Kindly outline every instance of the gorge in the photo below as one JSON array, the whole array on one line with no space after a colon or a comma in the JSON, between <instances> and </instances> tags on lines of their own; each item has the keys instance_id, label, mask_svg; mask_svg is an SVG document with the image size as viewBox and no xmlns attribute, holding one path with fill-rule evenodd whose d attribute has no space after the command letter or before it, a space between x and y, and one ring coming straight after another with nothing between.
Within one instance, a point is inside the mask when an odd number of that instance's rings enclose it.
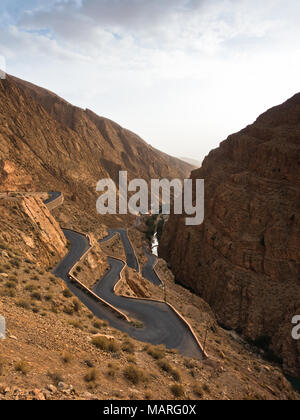
<instances>
[{"instance_id":1,"label":"gorge","mask_svg":"<svg viewBox=\"0 0 300 420\"><path fill-rule=\"evenodd\" d=\"M300 342L293 339L291 333L291 319L300 312L300 93L281 105L274 107L259 117L255 122L238 133L231 135L206 157L201 168L192 172L192 179L204 178L205 182L205 219L203 225L196 227L185 227L184 216L172 215L165 227L159 248L159 255L167 260L173 271L178 282L192 289L212 307L220 325L236 331L250 342L262 346L269 357L282 363L285 370L294 376L300 376Z\"/></svg>"}]
</instances>

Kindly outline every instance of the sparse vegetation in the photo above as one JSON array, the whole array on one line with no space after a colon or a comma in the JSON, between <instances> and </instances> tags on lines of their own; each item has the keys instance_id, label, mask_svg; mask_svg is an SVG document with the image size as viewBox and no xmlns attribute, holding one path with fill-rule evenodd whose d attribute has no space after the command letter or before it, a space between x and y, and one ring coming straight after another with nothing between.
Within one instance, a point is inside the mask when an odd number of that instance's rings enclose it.
<instances>
[{"instance_id":1,"label":"sparse vegetation","mask_svg":"<svg viewBox=\"0 0 300 420\"><path fill-rule=\"evenodd\" d=\"M179 372L175 369L165 360L161 360L157 362L157 363L160 369L167 373L171 375L175 381L180 382L181 380L181 376Z\"/></svg>"},{"instance_id":2,"label":"sparse vegetation","mask_svg":"<svg viewBox=\"0 0 300 420\"><path fill-rule=\"evenodd\" d=\"M69 289L68 290L67 288L63 290L63 296L66 298L71 298L73 296Z\"/></svg>"},{"instance_id":3,"label":"sparse vegetation","mask_svg":"<svg viewBox=\"0 0 300 420\"><path fill-rule=\"evenodd\" d=\"M157 215L153 215L152 217L147 218L146 223L147 228L146 236L149 241L151 241L153 236L155 233L155 223Z\"/></svg>"},{"instance_id":4,"label":"sparse vegetation","mask_svg":"<svg viewBox=\"0 0 300 420\"><path fill-rule=\"evenodd\" d=\"M203 390L208 394L210 394L211 391L209 386L207 385L209 384L204 384L203 386Z\"/></svg>"},{"instance_id":5,"label":"sparse vegetation","mask_svg":"<svg viewBox=\"0 0 300 420\"><path fill-rule=\"evenodd\" d=\"M131 322L131 325L136 328L138 329L142 329L144 326L142 322L134 320L134 321Z\"/></svg>"},{"instance_id":6,"label":"sparse vegetation","mask_svg":"<svg viewBox=\"0 0 300 420\"><path fill-rule=\"evenodd\" d=\"M41 301L42 299L41 293L39 292L35 292L31 293L31 298L35 300Z\"/></svg>"},{"instance_id":7,"label":"sparse vegetation","mask_svg":"<svg viewBox=\"0 0 300 420\"><path fill-rule=\"evenodd\" d=\"M160 241L162 236L164 224L164 219L162 218L161 217L157 224L157 235L158 241Z\"/></svg>"},{"instance_id":8,"label":"sparse vegetation","mask_svg":"<svg viewBox=\"0 0 300 420\"><path fill-rule=\"evenodd\" d=\"M153 399L151 392L147 391L144 396L144 399L147 401L149 401Z\"/></svg>"},{"instance_id":9,"label":"sparse vegetation","mask_svg":"<svg viewBox=\"0 0 300 420\"><path fill-rule=\"evenodd\" d=\"M170 390L175 398L179 398L184 396L184 390L183 386L178 384L175 384L170 387Z\"/></svg>"},{"instance_id":10,"label":"sparse vegetation","mask_svg":"<svg viewBox=\"0 0 300 420\"><path fill-rule=\"evenodd\" d=\"M72 302L73 304L74 311L77 313L79 312L81 308L81 304L79 300L77 298L73 298Z\"/></svg>"},{"instance_id":11,"label":"sparse vegetation","mask_svg":"<svg viewBox=\"0 0 300 420\"><path fill-rule=\"evenodd\" d=\"M63 309L63 312L68 315L70 315L70 316L74 314L74 307L69 305L65 305Z\"/></svg>"},{"instance_id":12,"label":"sparse vegetation","mask_svg":"<svg viewBox=\"0 0 300 420\"><path fill-rule=\"evenodd\" d=\"M17 301L16 304L19 307L29 310L30 309L30 305L25 299L21 299Z\"/></svg>"},{"instance_id":13,"label":"sparse vegetation","mask_svg":"<svg viewBox=\"0 0 300 420\"><path fill-rule=\"evenodd\" d=\"M39 261L38 252L33 251L32 260L24 261L25 254L19 254L20 268L14 266L15 250L8 250L2 260L0 250L0 294L12 299L3 298L3 313L6 318L8 329L7 339L0 343L4 347L3 355L0 359L0 394L8 398L17 398L13 393L16 386L23 398L23 391L28 392L29 400L34 396L29 393L37 389L53 398L66 399L76 399L84 396L89 389L95 398L119 399L142 398L148 400L174 397L175 398L220 399L229 397L250 399L261 399L280 396L293 398L286 381L275 367L247 353L237 342L233 350L230 346L231 342L221 328L208 338L207 346L213 360L212 364L184 357L176 350L169 350L163 346L145 345L116 330L106 322L98 319L68 290L63 292L62 281L48 272L44 272L48 260ZM202 337L205 332L201 322L194 318L192 309L185 295L177 295L170 284L166 282L169 289L170 298L185 315L190 317L197 333ZM256 344L268 351L270 344L266 337L262 337ZM88 280L92 284L88 265L82 261L81 266ZM157 297L161 291L153 292L149 286L149 296ZM137 255L146 260L142 249L137 249ZM48 385L53 383L57 389L53 391L47 390ZM140 322L132 323L137 329L144 327ZM231 374L235 378L233 387L230 383ZM196 304L198 298L194 296L192 305ZM226 374L222 373L219 365L224 367ZM11 392L1 391L10 386ZM54 267L58 261L50 260ZM227 355L222 361L222 352ZM27 247L26 256L31 251ZM21 357L24 361L16 363ZM34 317L32 312L40 314ZM269 392L267 386L275 392ZM73 387L76 392L70 391Z\"/></svg>"},{"instance_id":14,"label":"sparse vegetation","mask_svg":"<svg viewBox=\"0 0 300 420\"><path fill-rule=\"evenodd\" d=\"M68 364L71 363L72 359L72 356L70 352L66 351L64 351L62 355L62 359L64 363Z\"/></svg>"},{"instance_id":15,"label":"sparse vegetation","mask_svg":"<svg viewBox=\"0 0 300 420\"><path fill-rule=\"evenodd\" d=\"M4 373L5 367L5 363L3 358L1 356L0 358L0 375L1 377Z\"/></svg>"},{"instance_id":16,"label":"sparse vegetation","mask_svg":"<svg viewBox=\"0 0 300 420\"><path fill-rule=\"evenodd\" d=\"M120 351L120 347L118 343L113 339L109 339L103 336L97 336L92 339L92 344L99 349L100 349L107 352L116 353Z\"/></svg>"},{"instance_id":17,"label":"sparse vegetation","mask_svg":"<svg viewBox=\"0 0 300 420\"><path fill-rule=\"evenodd\" d=\"M96 369L94 368L90 368L88 372L85 374L84 379L87 382L95 382L97 380L98 374Z\"/></svg>"},{"instance_id":18,"label":"sparse vegetation","mask_svg":"<svg viewBox=\"0 0 300 420\"><path fill-rule=\"evenodd\" d=\"M32 284L28 284L25 288L26 291L33 292L35 289L36 291L36 286Z\"/></svg>"},{"instance_id":19,"label":"sparse vegetation","mask_svg":"<svg viewBox=\"0 0 300 420\"><path fill-rule=\"evenodd\" d=\"M20 268L20 264L19 260L15 259L12 259L10 262L11 266L19 269Z\"/></svg>"},{"instance_id":20,"label":"sparse vegetation","mask_svg":"<svg viewBox=\"0 0 300 420\"><path fill-rule=\"evenodd\" d=\"M15 282L13 281L8 281L5 285L7 289L15 289L17 286Z\"/></svg>"},{"instance_id":21,"label":"sparse vegetation","mask_svg":"<svg viewBox=\"0 0 300 420\"><path fill-rule=\"evenodd\" d=\"M164 358L166 353L166 347L163 345L156 346L148 345L146 348L147 353L156 360L159 360Z\"/></svg>"},{"instance_id":22,"label":"sparse vegetation","mask_svg":"<svg viewBox=\"0 0 300 420\"><path fill-rule=\"evenodd\" d=\"M108 377L111 377L109 378L114 379L116 375L119 370L119 369L118 365L117 365L113 363L109 363L108 365L108 369L107 373Z\"/></svg>"},{"instance_id":23,"label":"sparse vegetation","mask_svg":"<svg viewBox=\"0 0 300 420\"><path fill-rule=\"evenodd\" d=\"M57 371L48 371L47 376L51 379L54 384L55 385L57 386L59 382L63 382L64 379L61 373Z\"/></svg>"},{"instance_id":24,"label":"sparse vegetation","mask_svg":"<svg viewBox=\"0 0 300 420\"><path fill-rule=\"evenodd\" d=\"M122 351L126 352L127 353L134 354L135 350L135 346L132 340L125 340L123 344L122 345Z\"/></svg>"},{"instance_id":25,"label":"sparse vegetation","mask_svg":"<svg viewBox=\"0 0 300 420\"><path fill-rule=\"evenodd\" d=\"M26 361L20 360L22 361L18 361L15 365L15 369L16 371L21 373L26 376L29 373L30 369L29 365L28 364Z\"/></svg>"},{"instance_id":26,"label":"sparse vegetation","mask_svg":"<svg viewBox=\"0 0 300 420\"><path fill-rule=\"evenodd\" d=\"M137 385L142 382L144 382L147 380L146 376L143 371L132 364L129 364L124 370L124 375L126 379L130 382L135 385Z\"/></svg>"},{"instance_id":27,"label":"sparse vegetation","mask_svg":"<svg viewBox=\"0 0 300 420\"><path fill-rule=\"evenodd\" d=\"M202 398L203 396L203 390L201 386L197 384L195 384L193 388L193 392L196 397L198 398Z\"/></svg>"},{"instance_id":28,"label":"sparse vegetation","mask_svg":"<svg viewBox=\"0 0 300 420\"><path fill-rule=\"evenodd\" d=\"M93 322L93 327L97 329L101 329L102 325L101 322L97 321Z\"/></svg>"},{"instance_id":29,"label":"sparse vegetation","mask_svg":"<svg viewBox=\"0 0 300 420\"><path fill-rule=\"evenodd\" d=\"M71 322L70 320L70 325L71 325L75 328L82 330L83 330L83 326L81 322L82 321L76 320L72 320Z\"/></svg>"}]
</instances>

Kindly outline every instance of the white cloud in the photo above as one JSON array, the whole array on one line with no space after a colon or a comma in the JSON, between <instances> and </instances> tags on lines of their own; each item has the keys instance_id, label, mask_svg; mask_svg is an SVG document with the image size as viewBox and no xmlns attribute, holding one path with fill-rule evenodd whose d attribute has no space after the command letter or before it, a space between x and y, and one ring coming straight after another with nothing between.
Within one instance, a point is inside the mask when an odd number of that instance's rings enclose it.
<instances>
[{"instance_id":1,"label":"white cloud","mask_svg":"<svg viewBox=\"0 0 300 420\"><path fill-rule=\"evenodd\" d=\"M0 30L2 44L0 51L7 59L8 71L53 90L75 104L90 108L136 131L152 144L170 153L195 157L199 159L228 135L254 120L259 113L294 94L299 88L300 53L298 43L300 32L298 21L300 6L298 0L289 0L289 6L282 0L150 0L83 0L79 2L64 0L49 4L45 7L42 2L36 3L37 7L22 12L18 21Z\"/></svg>"}]
</instances>

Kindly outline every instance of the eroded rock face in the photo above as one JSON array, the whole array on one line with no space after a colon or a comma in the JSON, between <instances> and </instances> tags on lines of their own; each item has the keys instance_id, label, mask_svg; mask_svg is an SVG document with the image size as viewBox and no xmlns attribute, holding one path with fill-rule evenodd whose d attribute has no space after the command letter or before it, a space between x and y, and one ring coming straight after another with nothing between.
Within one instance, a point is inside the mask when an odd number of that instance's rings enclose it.
<instances>
[{"instance_id":1,"label":"eroded rock face","mask_svg":"<svg viewBox=\"0 0 300 420\"><path fill-rule=\"evenodd\" d=\"M22 231L21 233L24 243L28 246L33 249L42 243L47 249L49 254L54 253L62 257L66 254L66 239L58 223L47 208L38 197L27 197L22 200L21 205L22 209L29 219L29 222L37 226L38 237L39 241L35 241L30 235L26 240L26 236Z\"/></svg>"},{"instance_id":2,"label":"eroded rock face","mask_svg":"<svg viewBox=\"0 0 300 420\"><path fill-rule=\"evenodd\" d=\"M24 192L32 186L32 180L31 176L27 174L20 168L15 165L12 161L3 159L4 160L0 160L0 191L17 191L21 188Z\"/></svg>"},{"instance_id":3,"label":"eroded rock face","mask_svg":"<svg viewBox=\"0 0 300 420\"><path fill-rule=\"evenodd\" d=\"M4 271L4 266L12 260L12 253L11 249L17 249L19 257L24 261L27 259L35 263L40 267L53 267L60 260L64 257L67 252L67 241L58 223L39 197L27 197L19 198L13 201L0 200L0 211L1 215L0 222L0 239L2 246L0 253L0 257L2 257L2 270L1 277L10 275Z\"/></svg>"},{"instance_id":4,"label":"eroded rock face","mask_svg":"<svg viewBox=\"0 0 300 420\"><path fill-rule=\"evenodd\" d=\"M102 179L111 178L119 185L119 171L127 170L129 180L142 178L148 181L159 178L183 178L189 176L192 168L190 165L156 150L135 134L123 128L117 124L90 111L73 106L49 91L8 75L5 80L0 80L0 161L8 161L16 170L10 174L0 168L0 192L11 191L62 191L67 202L72 200L72 209L68 211L66 205L60 214L63 219L63 212L69 227L76 220L73 226L79 229L78 214L84 214L90 228L100 221L104 223L114 223L116 218L101 217L96 211L96 202L100 194L96 190L97 183ZM81 216L80 227L86 230L86 224ZM131 219L126 217L126 222L131 223Z\"/></svg>"},{"instance_id":5,"label":"eroded rock face","mask_svg":"<svg viewBox=\"0 0 300 420\"><path fill-rule=\"evenodd\" d=\"M222 325L239 331L246 337L253 340L271 341L271 348L279 358L283 359L285 369L292 374L300 376L300 343L291 338L292 316L300 313L300 93L285 103L266 112L253 124L236 134L232 135L206 158L201 169L192 172L192 178L205 179L205 223L197 227L185 227L184 217L172 215L165 227L159 250L160 255L169 262L178 281L191 288L210 304Z\"/></svg>"}]
</instances>

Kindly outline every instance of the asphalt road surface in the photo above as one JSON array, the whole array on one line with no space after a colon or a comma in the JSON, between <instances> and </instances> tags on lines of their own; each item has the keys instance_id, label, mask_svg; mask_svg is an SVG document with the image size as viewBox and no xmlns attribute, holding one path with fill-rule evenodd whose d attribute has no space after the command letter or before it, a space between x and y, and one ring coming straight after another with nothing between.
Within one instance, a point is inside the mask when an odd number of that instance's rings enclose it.
<instances>
[{"instance_id":1,"label":"asphalt road surface","mask_svg":"<svg viewBox=\"0 0 300 420\"><path fill-rule=\"evenodd\" d=\"M121 330L126 332L132 337L140 341L147 342L155 345L164 344L170 349L178 349L181 353L191 357L200 358L202 354L194 338L184 322L179 318L169 306L163 303L137 299L132 299L115 295L113 289L120 277L120 273L125 264L120 261L109 257L108 261L110 265L111 269L96 285L93 290L97 295L131 317L141 322L144 328L128 328Z\"/></svg>"},{"instance_id":2,"label":"asphalt road surface","mask_svg":"<svg viewBox=\"0 0 300 420\"><path fill-rule=\"evenodd\" d=\"M155 345L164 344L170 349L176 349L184 355L201 359L203 355L190 331L186 325L169 306L164 303L135 299L131 299L115 295L113 290L120 277L120 273L125 264L121 261L111 258L107 259L110 265L110 269L102 279L98 281L93 290L97 295L120 310L141 323L141 327L138 328L119 318L111 311L83 291L68 278L68 273L89 248L89 242L86 236L70 230L63 230L66 237L70 242L71 246L70 251L53 272L57 276L63 279L68 287L72 292L95 316L102 320L107 320L112 327L129 334L132 338ZM126 254L128 266L138 270L138 264L134 253L125 229L110 230L110 238L119 233L123 242ZM59 197L60 193L52 192L46 204ZM104 238L104 241L109 239Z\"/></svg>"},{"instance_id":3,"label":"asphalt road surface","mask_svg":"<svg viewBox=\"0 0 300 420\"><path fill-rule=\"evenodd\" d=\"M128 323L119 319L116 315L98 302L90 296L88 295L69 279L68 274L73 267L89 248L89 242L86 236L70 230L63 230L66 237L70 242L71 246L69 253L66 256L54 270L53 274L63 279L68 287L72 292L85 306L89 308L94 315L100 319L108 321L113 327L121 330L128 325Z\"/></svg>"},{"instance_id":4,"label":"asphalt road surface","mask_svg":"<svg viewBox=\"0 0 300 420\"><path fill-rule=\"evenodd\" d=\"M44 202L45 206L46 205L50 203L60 197L63 194L60 192L49 192L47 193L51 196L46 200Z\"/></svg>"},{"instance_id":5,"label":"asphalt road surface","mask_svg":"<svg viewBox=\"0 0 300 420\"><path fill-rule=\"evenodd\" d=\"M123 243L126 256L127 266L139 272L139 265L137 260L133 249L128 237L126 229L109 229L108 231L110 235L114 236L115 234L119 234Z\"/></svg>"},{"instance_id":6,"label":"asphalt road surface","mask_svg":"<svg viewBox=\"0 0 300 420\"><path fill-rule=\"evenodd\" d=\"M97 295L123 312L142 323L142 328L137 328L127 322L120 319L112 312L88 295L73 283L68 277L68 273L74 265L89 248L89 244L88 240L84 235L68 230L63 230L66 237L70 242L71 246L70 251L53 272L57 276L63 279L74 295L97 317L102 320L107 320L111 326L123 332L128 333L131 337L143 342L154 344L165 344L167 348L173 349L177 349L184 355L197 358L201 358L202 354L189 330L184 323L166 304L116 296L113 289L120 277L120 273L124 265L121 261L111 258L108 259L111 268L101 280L99 280L93 290Z\"/></svg>"},{"instance_id":7,"label":"asphalt road surface","mask_svg":"<svg viewBox=\"0 0 300 420\"><path fill-rule=\"evenodd\" d=\"M142 272L143 277L145 278L155 285L159 286L162 285L162 282L156 273L154 269L157 259L155 255L151 254L145 249L144 250L145 254L147 257L147 262L144 266Z\"/></svg>"}]
</instances>

